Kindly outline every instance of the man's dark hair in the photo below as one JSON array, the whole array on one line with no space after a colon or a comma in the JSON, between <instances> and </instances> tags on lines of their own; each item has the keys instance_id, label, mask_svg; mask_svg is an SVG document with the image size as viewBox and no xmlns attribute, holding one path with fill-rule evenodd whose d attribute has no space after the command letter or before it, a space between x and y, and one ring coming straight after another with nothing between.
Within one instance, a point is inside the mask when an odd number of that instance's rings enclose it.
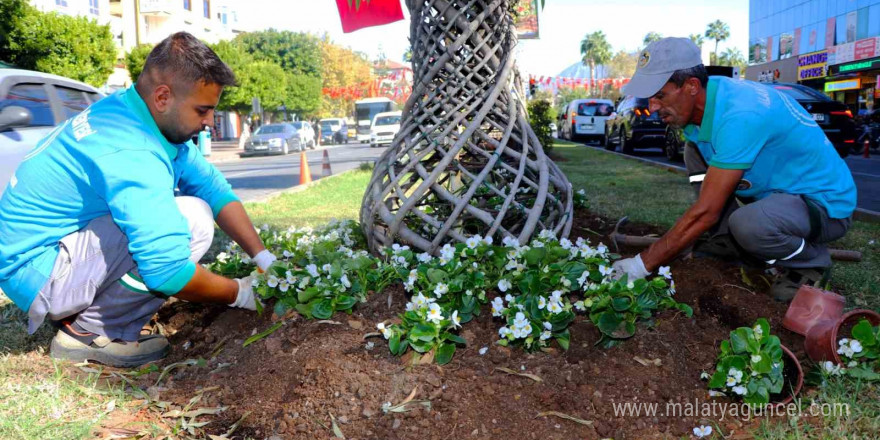
<instances>
[{"instance_id":1,"label":"man's dark hair","mask_svg":"<svg viewBox=\"0 0 880 440\"><path fill-rule=\"evenodd\" d=\"M691 68L678 70L673 73L668 82L672 82L676 84L677 87L682 87L686 80L690 78L697 78L704 89L707 87L708 75L706 68L703 64L700 64Z\"/></svg>"},{"instance_id":2,"label":"man's dark hair","mask_svg":"<svg viewBox=\"0 0 880 440\"><path fill-rule=\"evenodd\" d=\"M192 35L186 32L179 32L169 36L155 46L146 59L141 76L158 72L165 74L176 84L189 85L201 82L223 86L236 86L237 82L234 73L217 55L214 51Z\"/></svg>"}]
</instances>

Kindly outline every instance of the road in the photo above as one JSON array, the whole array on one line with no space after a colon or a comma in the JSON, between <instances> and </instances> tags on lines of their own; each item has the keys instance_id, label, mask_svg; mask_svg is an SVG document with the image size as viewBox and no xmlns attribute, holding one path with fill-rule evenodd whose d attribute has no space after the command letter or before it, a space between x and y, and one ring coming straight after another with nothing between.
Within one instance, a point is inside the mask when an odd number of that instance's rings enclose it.
<instances>
[{"instance_id":1,"label":"road","mask_svg":"<svg viewBox=\"0 0 880 440\"><path fill-rule=\"evenodd\" d=\"M222 172L231 185L236 194L244 201L257 201L298 185L300 177L300 153L296 152L285 156L261 156L238 159L214 164ZM387 147L370 148L368 144L347 144L327 147L332 173L337 174L357 167L362 163L375 161ZM323 149L308 150L307 155L308 163L313 181L321 178Z\"/></svg>"},{"instance_id":2,"label":"road","mask_svg":"<svg viewBox=\"0 0 880 440\"><path fill-rule=\"evenodd\" d=\"M876 212L880 212L880 156L876 154L867 159L859 155L850 155L845 160L851 171L857 187L858 197L857 207ZM684 168L683 161L669 161L660 148L652 149L636 150L635 155L652 161ZM586 145L595 148L602 148L597 144L593 143Z\"/></svg>"}]
</instances>

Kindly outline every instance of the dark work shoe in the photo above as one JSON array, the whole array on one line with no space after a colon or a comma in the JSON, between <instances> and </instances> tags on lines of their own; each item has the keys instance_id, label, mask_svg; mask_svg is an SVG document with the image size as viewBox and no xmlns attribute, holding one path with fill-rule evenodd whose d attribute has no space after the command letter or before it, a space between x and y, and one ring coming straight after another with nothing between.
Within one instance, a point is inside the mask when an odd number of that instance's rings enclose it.
<instances>
[{"instance_id":1,"label":"dark work shoe","mask_svg":"<svg viewBox=\"0 0 880 440\"><path fill-rule=\"evenodd\" d=\"M771 293L774 299L781 302L789 302L794 298L799 288L803 285L809 285L814 286L819 283L824 279L825 272L831 269L821 268L801 268L797 269L779 268L779 272L771 286Z\"/></svg>"},{"instance_id":2,"label":"dark work shoe","mask_svg":"<svg viewBox=\"0 0 880 440\"><path fill-rule=\"evenodd\" d=\"M166 338L160 335L154 335L140 336L138 340L129 342L110 339L106 337L81 331L66 322L53 339L50 346L50 354L53 358L81 362L88 360L115 367L135 367L164 358L170 352L170 346Z\"/></svg>"}]
</instances>

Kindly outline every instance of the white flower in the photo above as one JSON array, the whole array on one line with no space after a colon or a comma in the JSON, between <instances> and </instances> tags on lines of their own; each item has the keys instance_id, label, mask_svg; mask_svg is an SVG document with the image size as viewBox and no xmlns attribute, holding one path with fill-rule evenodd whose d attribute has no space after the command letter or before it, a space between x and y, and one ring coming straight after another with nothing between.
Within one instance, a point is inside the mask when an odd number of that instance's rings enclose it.
<instances>
[{"instance_id":1,"label":"white flower","mask_svg":"<svg viewBox=\"0 0 880 440\"><path fill-rule=\"evenodd\" d=\"M405 308L406 311L413 311L417 309L417 307L415 303L411 302L407 302Z\"/></svg>"},{"instance_id":2,"label":"white flower","mask_svg":"<svg viewBox=\"0 0 880 440\"><path fill-rule=\"evenodd\" d=\"M634 289L634 281L629 280L626 287L629 289Z\"/></svg>"},{"instance_id":3,"label":"white flower","mask_svg":"<svg viewBox=\"0 0 880 440\"><path fill-rule=\"evenodd\" d=\"M286 279L283 279L279 281L278 288L281 292L287 292L289 288L289 284Z\"/></svg>"},{"instance_id":4,"label":"white flower","mask_svg":"<svg viewBox=\"0 0 880 440\"><path fill-rule=\"evenodd\" d=\"M491 304L491 310L493 317L497 317L502 315L505 308L501 297L495 297Z\"/></svg>"},{"instance_id":5,"label":"white flower","mask_svg":"<svg viewBox=\"0 0 880 440\"><path fill-rule=\"evenodd\" d=\"M282 253L283 257L286 258L291 258L294 254L287 250L284 250Z\"/></svg>"},{"instance_id":6,"label":"white flower","mask_svg":"<svg viewBox=\"0 0 880 440\"><path fill-rule=\"evenodd\" d=\"M758 355L752 355L751 358L751 362L753 363L757 363L761 361L762 357L760 354Z\"/></svg>"},{"instance_id":7,"label":"white flower","mask_svg":"<svg viewBox=\"0 0 880 440\"><path fill-rule=\"evenodd\" d=\"M510 236L508 236L503 238L502 243L505 247L512 247L516 248L520 246L519 240L517 238Z\"/></svg>"},{"instance_id":8,"label":"white flower","mask_svg":"<svg viewBox=\"0 0 880 440\"><path fill-rule=\"evenodd\" d=\"M843 338L839 340L839 346L849 345L849 339L847 338Z\"/></svg>"},{"instance_id":9,"label":"white flower","mask_svg":"<svg viewBox=\"0 0 880 440\"><path fill-rule=\"evenodd\" d=\"M508 327L504 326L504 327L499 328L499 336L502 338L506 338L513 333Z\"/></svg>"},{"instance_id":10,"label":"white flower","mask_svg":"<svg viewBox=\"0 0 880 440\"><path fill-rule=\"evenodd\" d=\"M577 194L584 196L585 196L585 192L584 189L579 189L577 192Z\"/></svg>"},{"instance_id":11,"label":"white flower","mask_svg":"<svg viewBox=\"0 0 880 440\"><path fill-rule=\"evenodd\" d=\"M658 274L662 276L666 279L672 279L670 268L669 266L660 266L658 270Z\"/></svg>"},{"instance_id":12,"label":"white flower","mask_svg":"<svg viewBox=\"0 0 880 440\"><path fill-rule=\"evenodd\" d=\"M532 246L536 248L541 248L545 247L545 244L541 241L536 240L532 242Z\"/></svg>"},{"instance_id":13,"label":"white flower","mask_svg":"<svg viewBox=\"0 0 880 440\"><path fill-rule=\"evenodd\" d=\"M735 386L738 382L734 377L728 376L726 380L726 384L728 387Z\"/></svg>"},{"instance_id":14,"label":"white flower","mask_svg":"<svg viewBox=\"0 0 880 440\"><path fill-rule=\"evenodd\" d=\"M854 360L852 361L850 361L847 365L848 368L853 368L857 366L858 364L858 362Z\"/></svg>"},{"instance_id":15,"label":"white flower","mask_svg":"<svg viewBox=\"0 0 880 440\"><path fill-rule=\"evenodd\" d=\"M505 292L512 287L511 282L506 279L502 279L498 281L497 285L498 289L502 292Z\"/></svg>"},{"instance_id":16,"label":"white flower","mask_svg":"<svg viewBox=\"0 0 880 440\"><path fill-rule=\"evenodd\" d=\"M438 297L442 297L442 295L448 292L448 287L446 284L442 283L438 283L434 290L434 294Z\"/></svg>"},{"instance_id":17,"label":"white flower","mask_svg":"<svg viewBox=\"0 0 880 440\"><path fill-rule=\"evenodd\" d=\"M562 291L558 290L554 290L551 294L551 301L561 302L562 298Z\"/></svg>"},{"instance_id":18,"label":"white flower","mask_svg":"<svg viewBox=\"0 0 880 440\"><path fill-rule=\"evenodd\" d=\"M693 432L696 437L701 438L708 436L712 434L712 428L711 426L701 425L701 426L693 428Z\"/></svg>"},{"instance_id":19,"label":"white flower","mask_svg":"<svg viewBox=\"0 0 880 440\"><path fill-rule=\"evenodd\" d=\"M585 302L580 300L574 303L575 310L576 309L582 312L586 311L586 308L584 303Z\"/></svg>"},{"instance_id":20,"label":"white flower","mask_svg":"<svg viewBox=\"0 0 880 440\"><path fill-rule=\"evenodd\" d=\"M510 294L506 294L504 298L508 303L513 302L515 298Z\"/></svg>"},{"instance_id":21,"label":"white flower","mask_svg":"<svg viewBox=\"0 0 880 440\"><path fill-rule=\"evenodd\" d=\"M545 330L551 330L552 328L552 324L549 322L543 322L543 326Z\"/></svg>"},{"instance_id":22,"label":"white flower","mask_svg":"<svg viewBox=\"0 0 880 440\"><path fill-rule=\"evenodd\" d=\"M731 368L728 373L728 375L733 377L735 378L737 383L741 381L742 380L743 372L735 368Z\"/></svg>"},{"instance_id":23,"label":"white flower","mask_svg":"<svg viewBox=\"0 0 880 440\"><path fill-rule=\"evenodd\" d=\"M478 350L479 355L483 355L488 351L488 347L483 347Z\"/></svg>"},{"instance_id":24,"label":"white flower","mask_svg":"<svg viewBox=\"0 0 880 440\"><path fill-rule=\"evenodd\" d=\"M851 340L849 345L851 350L855 353L860 353L863 349L863 348L861 344L858 340Z\"/></svg>"},{"instance_id":25,"label":"white flower","mask_svg":"<svg viewBox=\"0 0 880 440\"><path fill-rule=\"evenodd\" d=\"M450 262L454 256L455 248L447 243L441 249L441 259L443 260L444 264Z\"/></svg>"},{"instance_id":26,"label":"white flower","mask_svg":"<svg viewBox=\"0 0 880 440\"><path fill-rule=\"evenodd\" d=\"M392 336L393 332L388 328L386 328L384 322L377 323L377 327L385 338L385 339L389 339Z\"/></svg>"},{"instance_id":27,"label":"white flower","mask_svg":"<svg viewBox=\"0 0 880 440\"><path fill-rule=\"evenodd\" d=\"M460 328L461 326L461 320L458 315L458 311L456 309L452 314L450 318L452 327L455 328Z\"/></svg>"},{"instance_id":28,"label":"white flower","mask_svg":"<svg viewBox=\"0 0 880 440\"><path fill-rule=\"evenodd\" d=\"M327 273L328 273L331 271L332 267L330 264L325 264L322 266L322 270Z\"/></svg>"},{"instance_id":29,"label":"white flower","mask_svg":"<svg viewBox=\"0 0 880 440\"><path fill-rule=\"evenodd\" d=\"M519 263L515 260L508 260L508 261L505 267L506 270L516 270L518 267Z\"/></svg>"},{"instance_id":30,"label":"white flower","mask_svg":"<svg viewBox=\"0 0 880 440\"><path fill-rule=\"evenodd\" d=\"M408 280L406 280L410 283L415 283L413 282L417 281L418 273L416 269L412 269L409 273L408 276Z\"/></svg>"},{"instance_id":31,"label":"white flower","mask_svg":"<svg viewBox=\"0 0 880 440\"><path fill-rule=\"evenodd\" d=\"M710 379L710 375L706 372L701 372L700 379L703 380L708 380Z\"/></svg>"},{"instance_id":32,"label":"white flower","mask_svg":"<svg viewBox=\"0 0 880 440\"><path fill-rule=\"evenodd\" d=\"M613 268L609 266L609 267L603 266L605 265L601 265L600 264L599 269L600 274L604 277L606 277L612 274L613 270Z\"/></svg>"},{"instance_id":33,"label":"white flower","mask_svg":"<svg viewBox=\"0 0 880 440\"><path fill-rule=\"evenodd\" d=\"M514 327L521 327L525 326L528 322L528 321L525 317L524 313L520 312L517 312L515 316L514 325Z\"/></svg>"},{"instance_id":34,"label":"white flower","mask_svg":"<svg viewBox=\"0 0 880 440\"><path fill-rule=\"evenodd\" d=\"M546 307L547 301L546 303L546 298L542 296L539 296L538 299L538 303L537 305L539 309L543 309Z\"/></svg>"},{"instance_id":35,"label":"white flower","mask_svg":"<svg viewBox=\"0 0 880 440\"><path fill-rule=\"evenodd\" d=\"M439 324L443 320L442 311L439 305L435 303L430 303L428 314L426 318L431 321L435 324Z\"/></svg>"},{"instance_id":36,"label":"white flower","mask_svg":"<svg viewBox=\"0 0 880 440\"><path fill-rule=\"evenodd\" d=\"M341 278L340 277L340 281L346 289L350 288L351 287L351 283L346 274L343 274Z\"/></svg>"},{"instance_id":37,"label":"white flower","mask_svg":"<svg viewBox=\"0 0 880 440\"><path fill-rule=\"evenodd\" d=\"M252 287L257 287L261 284L259 284L259 279L255 277L251 280Z\"/></svg>"},{"instance_id":38,"label":"white flower","mask_svg":"<svg viewBox=\"0 0 880 440\"><path fill-rule=\"evenodd\" d=\"M278 286L279 280L275 275L269 275L266 282L269 287L274 288Z\"/></svg>"},{"instance_id":39,"label":"white flower","mask_svg":"<svg viewBox=\"0 0 880 440\"><path fill-rule=\"evenodd\" d=\"M564 249L567 250L571 249L572 245L572 243L569 239L565 238L564 238L559 241L560 246Z\"/></svg>"},{"instance_id":40,"label":"white flower","mask_svg":"<svg viewBox=\"0 0 880 440\"><path fill-rule=\"evenodd\" d=\"M216 256L216 260L222 263L225 263L227 260L229 256L226 252L221 252Z\"/></svg>"},{"instance_id":41,"label":"white flower","mask_svg":"<svg viewBox=\"0 0 880 440\"><path fill-rule=\"evenodd\" d=\"M567 278L563 277L561 280L561 282L565 288L570 288L571 286L571 281Z\"/></svg>"},{"instance_id":42,"label":"white flower","mask_svg":"<svg viewBox=\"0 0 880 440\"><path fill-rule=\"evenodd\" d=\"M314 264L310 264L306 266L306 268L307 272L313 277L318 277L319 275L318 269L316 265Z\"/></svg>"},{"instance_id":43,"label":"white flower","mask_svg":"<svg viewBox=\"0 0 880 440\"><path fill-rule=\"evenodd\" d=\"M488 245L492 245L493 241L494 241L492 236L485 236L482 241L486 244Z\"/></svg>"},{"instance_id":44,"label":"white flower","mask_svg":"<svg viewBox=\"0 0 880 440\"><path fill-rule=\"evenodd\" d=\"M413 296L412 301L415 304L416 308L420 309L426 306L430 303L431 303L433 299L430 300L424 296L420 291L416 296Z\"/></svg>"},{"instance_id":45,"label":"white flower","mask_svg":"<svg viewBox=\"0 0 880 440\"><path fill-rule=\"evenodd\" d=\"M760 325L756 325L753 329L753 331L755 335L755 339L758 340L762 339L763 335L763 330Z\"/></svg>"},{"instance_id":46,"label":"white flower","mask_svg":"<svg viewBox=\"0 0 880 440\"><path fill-rule=\"evenodd\" d=\"M471 296L473 295L473 291L469 289L468 290L467 289L465 293L466 295L467 296Z\"/></svg>"},{"instance_id":47,"label":"white flower","mask_svg":"<svg viewBox=\"0 0 880 440\"><path fill-rule=\"evenodd\" d=\"M842 370L840 366L831 361L825 361L822 365L823 370L833 376L838 376L842 374Z\"/></svg>"},{"instance_id":48,"label":"white flower","mask_svg":"<svg viewBox=\"0 0 880 440\"><path fill-rule=\"evenodd\" d=\"M579 285L583 287L584 287L586 283L589 276L589 271L585 270L582 274L577 280Z\"/></svg>"},{"instance_id":49,"label":"white flower","mask_svg":"<svg viewBox=\"0 0 880 440\"><path fill-rule=\"evenodd\" d=\"M550 331L548 330L546 330L542 332L540 336L540 340L545 340L549 339L552 335Z\"/></svg>"},{"instance_id":50,"label":"white flower","mask_svg":"<svg viewBox=\"0 0 880 440\"><path fill-rule=\"evenodd\" d=\"M562 306L559 302L555 301L552 301L548 304L547 309L548 311L554 314L559 313L563 310Z\"/></svg>"},{"instance_id":51,"label":"white flower","mask_svg":"<svg viewBox=\"0 0 880 440\"><path fill-rule=\"evenodd\" d=\"M469 237L465 242L468 248L473 249L474 249L479 245L483 238L479 235L474 235L476 236Z\"/></svg>"},{"instance_id":52,"label":"white flower","mask_svg":"<svg viewBox=\"0 0 880 440\"><path fill-rule=\"evenodd\" d=\"M600 243L598 247L596 249L597 253L603 255L607 253L608 249L604 244Z\"/></svg>"},{"instance_id":53,"label":"white flower","mask_svg":"<svg viewBox=\"0 0 880 440\"><path fill-rule=\"evenodd\" d=\"M732 391L738 395L745 395L747 391L746 387L741 385L737 385L732 388Z\"/></svg>"},{"instance_id":54,"label":"white flower","mask_svg":"<svg viewBox=\"0 0 880 440\"><path fill-rule=\"evenodd\" d=\"M426 263L432 260L433 258L431 255L426 252L424 252L417 255L418 262L419 261L423 263Z\"/></svg>"}]
</instances>

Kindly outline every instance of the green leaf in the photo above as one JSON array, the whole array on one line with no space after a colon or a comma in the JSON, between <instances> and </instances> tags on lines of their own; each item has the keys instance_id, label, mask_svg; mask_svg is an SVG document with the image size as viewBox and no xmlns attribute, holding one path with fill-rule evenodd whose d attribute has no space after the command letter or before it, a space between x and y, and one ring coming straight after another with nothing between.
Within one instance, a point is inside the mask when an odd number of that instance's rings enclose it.
<instances>
[{"instance_id":1,"label":"green leaf","mask_svg":"<svg viewBox=\"0 0 880 440\"><path fill-rule=\"evenodd\" d=\"M310 287L297 293L297 298L300 303L307 303L321 292L317 287Z\"/></svg>"},{"instance_id":2,"label":"green leaf","mask_svg":"<svg viewBox=\"0 0 880 440\"><path fill-rule=\"evenodd\" d=\"M467 345L466 344L466 340L459 336L449 332L444 332L442 335L441 339L442 339L453 342L457 344Z\"/></svg>"},{"instance_id":3,"label":"green leaf","mask_svg":"<svg viewBox=\"0 0 880 440\"><path fill-rule=\"evenodd\" d=\"M714 373L709 382L707 387L716 389L720 388L724 388L726 385L727 371L721 371L719 370Z\"/></svg>"},{"instance_id":4,"label":"green leaf","mask_svg":"<svg viewBox=\"0 0 880 440\"><path fill-rule=\"evenodd\" d=\"M448 274L444 271L439 269L431 268L427 272L427 277L429 281L433 284L444 282L448 279Z\"/></svg>"},{"instance_id":5,"label":"green leaf","mask_svg":"<svg viewBox=\"0 0 880 440\"><path fill-rule=\"evenodd\" d=\"M762 334L761 339L763 339L769 336L770 336L770 327L769 323L766 318L759 318L756 322L756 326L760 328L762 332Z\"/></svg>"},{"instance_id":6,"label":"green leaf","mask_svg":"<svg viewBox=\"0 0 880 440\"><path fill-rule=\"evenodd\" d=\"M868 381L876 381L880 380L880 375L872 370L868 367L864 365L861 365L856 367L850 368L846 370L846 374L852 377Z\"/></svg>"},{"instance_id":7,"label":"green leaf","mask_svg":"<svg viewBox=\"0 0 880 440\"><path fill-rule=\"evenodd\" d=\"M570 345L570 333L567 329L555 336L557 342L563 350L568 350Z\"/></svg>"},{"instance_id":8,"label":"green leaf","mask_svg":"<svg viewBox=\"0 0 880 440\"><path fill-rule=\"evenodd\" d=\"M875 344L877 340L876 339L873 328L868 320L862 318L859 323L854 326L852 330L852 337L860 341L863 346L870 346Z\"/></svg>"},{"instance_id":9,"label":"green leaf","mask_svg":"<svg viewBox=\"0 0 880 440\"><path fill-rule=\"evenodd\" d=\"M425 324L417 324L411 331L409 337L412 341L419 340L428 342L433 341L436 335L436 330L432 326Z\"/></svg>"},{"instance_id":10,"label":"green leaf","mask_svg":"<svg viewBox=\"0 0 880 440\"><path fill-rule=\"evenodd\" d=\"M730 333L730 337L731 347L735 353L739 354L748 352L749 342L750 336L746 333L744 328L739 328Z\"/></svg>"},{"instance_id":11,"label":"green leaf","mask_svg":"<svg viewBox=\"0 0 880 440\"><path fill-rule=\"evenodd\" d=\"M400 342L401 336L399 332L395 332L389 339L389 348L391 353L398 356L402 354L400 351L401 346Z\"/></svg>"},{"instance_id":12,"label":"green leaf","mask_svg":"<svg viewBox=\"0 0 880 440\"><path fill-rule=\"evenodd\" d=\"M331 300L327 299L323 299L318 301L312 308L312 314L314 318L319 319L328 319L333 315L334 309Z\"/></svg>"},{"instance_id":13,"label":"green leaf","mask_svg":"<svg viewBox=\"0 0 880 440\"><path fill-rule=\"evenodd\" d=\"M337 298L336 306L335 309L341 311L350 310L358 301L358 299L354 297L346 295L342 295Z\"/></svg>"},{"instance_id":14,"label":"green leaf","mask_svg":"<svg viewBox=\"0 0 880 440\"><path fill-rule=\"evenodd\" d=\"M615 311L622 312L629 310L633 302L632 298L625 296L617 297L612 300L612 307Z\"/></svg>"},{"instance_id":15,"label":"green leaf","mask_svg":"<svg viewBox=\"0 0 880 440\"><path fill-rule=\"evenodd\" d=\"M269 335L279 329L284 323L284 321L278 321L272 326L266 330L262 332L252 336L246 339L241 347L246 347L251 344Z\"/></svg>"},{"instance_id":16,"label":"green leaf","mask_svg":"<svg viewBox=\"0 0 880 440\"><path fill-rule=\"evenodd\" d=\"M442 365L446 364L451 361L456 349L456 345L452 344L441 343L435 350L435 358L434 358L438 365Z\"/></svg>"},{"instance_id":17,"label":"green leaf","mask_svg":"<svg viewBox=\"0 0 880 440\"><path fill-rule=\"evenodd\" d=\"M533 267L537 267L541 262L546 254L546 248L531 248L525 253L524 258L528 266Z\"/></svg>"},{"instance_id":18,"label":"green leaf","mask_svg":"<svg viewBox=\"0 0 880 440\"><path fill-rule=\"evenodd\" d=\"M314 306L314 303L305 304L301 303L295 306L296 310L302 315L309 319L313 319L312 310Z\"/></svg>"}]
</instances>

